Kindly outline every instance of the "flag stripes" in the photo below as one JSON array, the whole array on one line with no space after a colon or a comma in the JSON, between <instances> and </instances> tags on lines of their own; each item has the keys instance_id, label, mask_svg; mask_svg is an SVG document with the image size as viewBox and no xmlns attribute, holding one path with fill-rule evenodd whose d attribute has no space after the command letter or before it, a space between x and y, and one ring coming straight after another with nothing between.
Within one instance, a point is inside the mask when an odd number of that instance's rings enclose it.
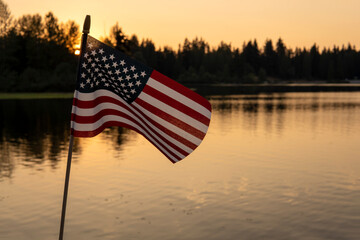
<instances>
[{"instance_id":1,"label":"flag stripes","mask_svg":"<svg viewBox=\"0 0 360 240\"><path fill-rule=\"evenodd\" d=\"M103 89L89 93L85 93L75 90L71 125L73 136L88 137L95 136L108 126L121 126L129 128L141 134L146 138L166 156L174 163L182 159L192 152L201 142L207 131L211 115L211 107L207 100L183 86L159 73L154 70L146 85L136 100L130 104L109 90Z\"/></svg>"}]
</instances>

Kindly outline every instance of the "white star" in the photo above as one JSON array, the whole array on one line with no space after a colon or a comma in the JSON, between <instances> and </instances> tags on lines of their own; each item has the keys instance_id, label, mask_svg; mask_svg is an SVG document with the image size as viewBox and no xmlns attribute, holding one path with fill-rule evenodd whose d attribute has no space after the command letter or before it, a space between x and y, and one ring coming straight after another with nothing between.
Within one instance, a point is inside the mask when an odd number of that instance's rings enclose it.
<instances>
[{"instance_id":1,"label":"white star","mask_svg":"<svg viewBox=\"0 0 360 240\"><path fill-rule=\"evenodd\" d=\"M141 84L141 83L138 79L138 82L137 80L135 84L138 86L142 85Z\"/></svg>"},{"instance_id":2,"label":"white star","mask_svg":"<svg viewBox=\"0 0 360 240\"><path fill-rule=\"evenodd\" d=\"M107 61L107 57L105 56L103 57L102 58L102 59L104 62Z\"/></svg>"},{"instance_id":3,"label":"white star","mask_svg":"<svg viewBox=\"0 0 360 240\"><path fill-rule=\"evenodd\" d=\"M121 60L120 63L121 66L124 66L126 64L124 60Z\"/></svg>"},{"instance_id":4,"label":"white star","mask_svg":"<svg viewBox=\"0 0 360 240\"><path fill-rule=\"evenodd\" d=\"M85 84L84 83L80 83L80 87L83 88L84 88Z\"/></svg>"},{"instance_id":5,"label":"white star","mask_svg":"<svg viewBox=\"0 0 360 240\"><path fill-rule=\"evenodd\" d=\"M115 74L119 75L120 74L120 70L116 70L115 73Z\"/></svg>"},{"instance_id":6,"label":"white star","mask_svg":"<svg viewBox=\"0 0 360 240\"><path fill-rule=\"evenodd\" d=\"M101 77L104 75L101 73L99 73L98 76Z\"/></svg>"},{"instance_id":7,"label":"white star","mask_svg":"<svg viewBox=\"0 0 360 240\"><path fill-rule=\"evenodd\" d=\"M90 85L92 89L94 86L94 84L92 83Z\"/></svg>"},{"instance_id":8,"label":"white star","mask_svg":"<svg viewBox=\"0 0 360 240\"><path fill-rule=\"evenodd\" d=\"M146 75L145 71L142 71L140 75L143 77Z\"/></svg>"},{"instance_id":9,"label":"white star","mask_svg":"<svg viewBox=\"0 0 360 240\"><path fill-rule=\"evenodd\" d=\"M95 61L98 62L99 62L99 58L95 58Z\"/></svg>"},{"instance_id":10,"label":"white star","mask_svg":"<svg viewBox=\"0 0 360 240\"><path fill-rule=\"evenodd\" d=\"M99 81L95 81L97 82L94 84L98 85L99 83Z\"/></svg>"},{"instance_id":11,"label":"white star","mask_svg":"<svg viewBox=\"0 0 360 240\"><path fill-rule=\"evenodd\" d=\"M85 78L86 76L85 72L84 74L83 72L81 75L81 78Z\"/></svg>"},{"instance_id":12,"label":"white star","mask_svg":"<svg viewBox=\"0 0 360 240\"><path fill-rule=\"evenodd\" d=\"M112 71L110 69L108 72L109 75L112 75Z\"/></svg>"},{"instance_id":13,"label":"white star","mask_svg":"<svg viewBox=\"0 0 360 240\"><path fill-rule=\"evenodd\" d=\"M95 68L94 71L97 72L99 71L99 68Z\"/></svg>"},{"instance_id":14,"label":"white star","mask_svg":"<svg viewBox=\"0 0 360 240\"><path fill-rule=\"evenodd\" d=\"M103 49L99 49L99 53L102 54L104 53L104 50Z\"/></svg>"},{"instance_id":15,"label":"white star","mask_svg":"<svg viewBox=\"0 0 360 240\"><path fill-rule=\"evenodd\" d=\"M120 86L124 88L125 86L125 84L124 83L119 84L122 85Z\"/></svg>"},{"instance_id":16,"label":"white star","mask_svg":"<svg viewBox=\"0 0 360 240\"><path fill-rule=\"evenodd\" d=\"M127 78L125 79L129 81L131 78L128 74L125 78Z\"/></svg>"},{"instance_id":17,"label":"white star","mask_svg":"<svg viewBox=\"0 0 360 240\"><path fill-rule=\"evenodd\" d=\"M123 78L120 76L118 79L120 82L123 81Z\"/></svg>"},{"instance_id":18,"label":"white star","mask_svg":"<svg viewBox=\"0 0 360 240\"><path fill-rule=\"evenodd\" d=\"M133 85L132 81L131 83L130 81L128 84L129 87L132 87Z\"/></svg>"},{"instance_id":19,"label":"white star","mask_svg":"<svg viewBox=\"0 0 360 240\"><path fill-rule=\"evenodd\" d=\"M118 65L115 61L112 65L114 65L112 66L116 68Z\"/></svg>"},{"instance_id":20,"label":"white star","mask_svg":"<svg viewBox=\"0 0 360 240\"><path fill-rule=\"evenodd\" d=\"M89 56L88 53L85 53L84 56L86 58Z\"/></svg>"},{"instance_id":21,"label":"white star","mask_svg":"<svg viewBox=\"0 0 360 240\"><path fill-rule=\"evenodd\" d=\"M93 45L92 43L89 43L88 46L90 49L94 46Z\"/></svg>"},{"instance_id":22,"label":"white star","mask_svg":"<svg viewBox=\"0 0 360 240\"><path fill-rule=\"evenodd\" d=\"M90 79L89 77L86 81L86 83L90 83Z\"/></svg>"},{"instance_id":23,"label":"white star","mask_svg":"<svg viewBox=\"0 0 360 240\"><path fill-rule=\"evenodd\" d=\"M111 66L109 64L105 64L105 68L107 69Z\"/></svg>"},{"instance_id":24,"label":"white star","mask_svg":"<svg viewBox=\"0 0 360 240\"><path fill-rule=\"evenodd\" d=\"M126 69L125 67L123 70L124 73L127 73L128 71L127 67Z\"/></svg>"},{"instance_id":25,"label":"white star","mask_svg":"<svg viewBox=\"0 0 360 240\"><path fill-rule=\"evenodd\" d=\"M112 55L111 54L109 58L112 60L115 58L113 54Z\"/></svg>"},{"instance_id":26,"label":"white star","mask_svg":"<svg viewBox=\"0 0 360 240\"><path fill-rule=\"evenodd\" d=\"M109 87L109 83L107 83L103 84L107 87Z\"/></svg>"},{"instance_id":27,"label":"white star","mask_svg":"<svg viewBox=\"0 0 360 240\"><path fill-rule=\"evenodd\" d=\"M137 70L136 69L135 66L131 66L130 70L133 71Z\"/></svg>"},{"instance_id":28,"label":"white star","mask_svg":"<svg viewBox=\"0 0 360 240\"><path fill-rule=\"evenodd\" d=\"M130 99L130 95L126 95L128 99L129 97Z\"/></svg>"},{"instance_id":29,"label":"white star","mask_svg":"<svg viewBox=\"0 0 360 240\"><path fill-rule=\"evenodd\" d=\"M85 63L83 63L82 66L84 68L86 68L87 64Z\"/></svg>"},{"instance_id":30,"label":"white star","mask_svg":"<svg viewBox=\"0 0 360 240\"><path fill-rule=\"evenodd\" d=\"M135 79L137 79L139 77L137 73L135 73L133 77Z\"/></svg>"},{"instance_id":31,"label":"white star","mask_svg":"<svg viewBox=\"0 0 360 240\"><path fill-rule=\"evenodd\" d=\"M130 93L131 92L133 94L137 93L136 92L135 89L131 89Z\"/></svg>"},{"instance_id":32,"label":"white star","mask_svg":"<svg viewBox=\"0 0 360 240\"><path fill-rule=\"evenodd\" d=\"M92 59L90 58L88 59L87 59L90 64L92 61Z\"/></svg>"},{"instance_id":33,"label":"white star","mask_svg":"<svg viewBox=\"0 0 360 240\"><path fill-rule=\"evenodd\" d=\"M128 93L128 90L126 89L122 90L126 93Z\"/></svg>"},{"instance_id":34,"label":"white star","mask_svg":"<svg viewBox=\"0 0 360 240\"><path fill-rule=\"evenodd\" d=\"M94 63L92 63L91 66L92 67L94 68L96 64Z\"/></svg>"},{"instance_id":35,"label":"white star","mask_svg":"<svg viewBox=\"0 0 360 240\"><path fill-rule=\"evenodd\" d=\"M90 53L94 56L96 55L96 51L94 50Z\"/></svg>"},{"instance_id":36,"label":"white star","mask_svg":"<svg viewBox=\"0 0 360 240\"><path fill-rule=\"evenodd\" d=\"M104 78L101 79L102 82L106 82L106 79Z\"/></svg>"}]
</instances>

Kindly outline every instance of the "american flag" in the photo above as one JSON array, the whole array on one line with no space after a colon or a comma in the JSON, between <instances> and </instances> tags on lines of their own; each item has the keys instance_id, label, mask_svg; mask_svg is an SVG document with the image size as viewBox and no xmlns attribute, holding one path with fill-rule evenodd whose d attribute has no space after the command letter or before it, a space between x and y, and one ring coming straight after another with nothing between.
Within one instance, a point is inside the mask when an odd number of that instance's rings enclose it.
<instances>
[{"instance_id":1,"label":"american flag","mask_svg":"<svg viewBox=\"0 0 360 240\"><path fill-rule=\"evenodd\" d=\"M131 129L143 135L171 161L175 163L189 155L202 141L208 129L211 116L211 105L206 99L182 85L145 65L138 62L122 53L87 35L86 46L81 54L77 85L74 95L71 120L71 134L76 137L92 137L103 131L106 127L119 126Z\"/></svg>"}]
</instances>

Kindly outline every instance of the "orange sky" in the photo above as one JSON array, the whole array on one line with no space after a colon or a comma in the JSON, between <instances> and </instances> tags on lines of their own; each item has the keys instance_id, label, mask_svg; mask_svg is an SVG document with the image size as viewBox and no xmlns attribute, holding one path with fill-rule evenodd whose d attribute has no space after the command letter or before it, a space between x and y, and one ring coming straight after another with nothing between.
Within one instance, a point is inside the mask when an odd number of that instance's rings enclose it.
<instances>
[{"instance_id":1,"label":"orange sky","mask_svg":"<svg viewBox=\"0 0 360 240\"><path fill-rule=\"evenodd\" d=\"M13 15L16 18L24 14L40 13L42 16L51 10L61 21L74 20L82 26L86 13L92 16L92 23L90 33L97 38L108 34L111 26L118 22L127 35L135 34L140 38L151 38L158 47L167 45L176 48L186 37L192 39L197 36L203 38L213 46L218 45L222 40L236 47L242 47L243 42L254 39L258 39L258 44L262 47L267 37L275 41L281 36L287 46L292 48L299 47L310 47L315 41L321 48L350 43L360 49L360 33L359 29L360 23L360 1L356 0L224 0L155 0L151 1L145 0L128 1L114 0L70 0L52 1L46 0L5 0Z\"/></svg>"}]
</instances>

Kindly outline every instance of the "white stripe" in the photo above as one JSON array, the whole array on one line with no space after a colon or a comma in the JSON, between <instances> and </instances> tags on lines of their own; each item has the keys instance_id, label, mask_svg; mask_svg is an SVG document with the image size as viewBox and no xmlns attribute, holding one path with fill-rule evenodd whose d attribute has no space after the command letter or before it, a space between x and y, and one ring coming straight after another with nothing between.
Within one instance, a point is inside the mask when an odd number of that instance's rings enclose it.
<instances>
[{"instance_id":1,"label":"white stripe","mask_svg":"<svg viewBox=\"0 0 360 240\"><path fill-rule=\"evenodd\" d=\"M164 120L156 115L152 113L135 102L131 103L140 110L150 118L157 122L164 127L190 141L196 145L198 146L201 142L202 140L192 135L180 128Z\"/></svg>"},{"instance_id":2,"label":"white stripe","mask_svg":"<svg viewBox=\"0 0 360 240\"><path fill-rule=\"evenodd\" d=\"M138 98L163 111L176 118L205 133L207 132L208 126L191 117L176 109L162 102L148 94L144 92L142 92L138 97Z\"/></svg>"},{"instance_id":3,"label":"white stripe","mask_svg":"<svg viewBox=\"0 0 360 240\"><path fill-rule=\"evenodd\" d=\"M170 150L176 155L181 158L182 158L186 157L184 155L180 153L165 142L154 133L156 130L149 129L146 125L142 122L133 114L124 108L115 104L111 103L103 103L98 105L94 108L89 109L85 109L77 108L75 113L79 116L90 116L94 115L100 111L104 109L112 109L117 110L129 116L136 121L141 125L143 129L147 130L156 140L165 146ZM98 128L98 126L93 126L94 128L88 131L92 131ZM87 124L88 126L92 126L94 124ZM115 117L115 115L105 115L108 116L113 116ZM189 153L193 151L191 148ZM75 125L80 123L75 123ZM165 136L169 137L168 135Z\"/></svg>"},{"instance_id":4,"label":"white stripe","mask_svg":"<svg viewBox=\"0 0 360 240\"><path fill-rule=\"evenodd\" d=\"M211 112L206 108L194 101L188 98L182 94L174 90L159 82L152 78L149 78L147 85L151 86L152 87L170 97L182 103L187 106L191 106L194 110L200 113L206 117L210 119L211 115Z\"/></svg>"},{"instance_id":5,"label":"white stripe","mask_svg":"<svg viewBox=\"0 0 360 240\"><path fill-rule=\"evenodd\" d=\"M90 109L74 107L73 108L72 112L74 113L76 110L76 115L83 116L91 116L96 114L100 111L104 109L112 109L117 110L126 114L133 118L137 121L145 128L150 132L152 132L156 138L160 141L162 141L158 136L153 133L156 132L162 136L170 142L177 146L189 154L194 150L168 135L161 130L159 129L150 122L140 114L139 114L137 110L130 106L129 107L135 112L136 112L139 117L150 126L151 130L144 124L139 120L139 118L134 115L130 112L124 108L118 105L111 103L102 103L93 108L88 108ZM179 157L183 156L170 146L164 142L162 143L167 146L169 147L167 148L173 149L173 151L177 152Z\"/></svg>"},{"instance_id":6,"label":"white stripe","mask_svg":"<svg viewBox=\"0 0 360 240\"><path fill-rule=\"evenodd\" d=\"M90 124L85 124L75 123L73 129L77 131L91 131L95 130L100 127L105 123L111 121L115 121L123 123L130 125L139 131L150 140L151 140L151 142L168 155L168 157L172 159L174 161L178 161L178 160L174 158L172 154L171 154L167 151L160 145L148 134L140 127L135 123L125 118L117 116L111 115L107 115L102 117L102 118L95 122ZM184 157L185 156L181 157L184 158Z\"/></svg>"}]
</instances>

